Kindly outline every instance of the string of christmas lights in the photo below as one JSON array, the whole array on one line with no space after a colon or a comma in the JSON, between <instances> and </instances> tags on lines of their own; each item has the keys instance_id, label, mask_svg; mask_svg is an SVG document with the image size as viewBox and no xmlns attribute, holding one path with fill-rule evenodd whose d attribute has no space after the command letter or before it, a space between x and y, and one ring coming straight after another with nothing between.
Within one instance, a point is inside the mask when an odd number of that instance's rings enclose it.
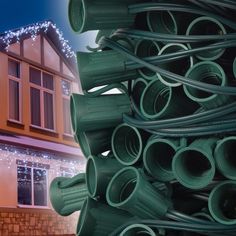
<instances>
[{"instance_id":1,"label":"string of christmas lights","mask_svg":"<svg viewBox=\"0 0 236 236\"><path fill-rule=\"evenodd\" d=\"M71 160L62 157L59 159L55 154L51 153L42 152L36 151L32 149L23 149L16 147L12 145L4 144L0 144L0 162L4 162L1 164L3 164L9 169L14 168L12 167L16 165L16 160L18 160L22 161L21 166L27 167L30 162L35 164L35 168L39 167L39 169L42 164L50 165L50 173L54 176L60 176L62 175L61 171L61 167L66 166L66 168L70 169L71 173L75 173L75 174L86 171L85 170L85 162L81 161Z\"/></svg>"},{"instance_id":2,"label":"string of christmas lights","mask_svg":"<svg viewBox=\"0 0 236 236\"><path fill-rule=\"evenodd\" d=\"M51 26L55 31L58 36L60 42L62 46L62 51L68 59L69 58L75 57L75 53L69 45L68 40L64 39L63 34L57 27L56 24L53 23L49 21L45 21L41 23L36 23L29 26L24 27L17 30L10 31L12 30L7 31L1 36L0 37L0 42L4 43L5 47L5 50L8 51L8 49L12 43L16 40L17 43L20 43L20 39L23 34L30 34L31 40L35 41L38 34L41 30L43 30L45 34Z\"/></svg>"}]
</instances>

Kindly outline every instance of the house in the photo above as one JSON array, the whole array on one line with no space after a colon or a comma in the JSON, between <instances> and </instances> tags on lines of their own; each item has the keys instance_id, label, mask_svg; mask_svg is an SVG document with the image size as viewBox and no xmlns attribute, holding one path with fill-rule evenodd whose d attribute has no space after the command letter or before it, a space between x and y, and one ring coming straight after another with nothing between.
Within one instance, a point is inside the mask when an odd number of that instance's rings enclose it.
<instances>
[{"instance_id":1,"label":"house","mask_svg":"<svg viewBox=\"0 0 236 236\"><path fill-rule=\"evenodd\" d=\"M72 92L78 93L80 89L78 82L78 76L74 54L67 42L53 23L49 21L45 21L0 34L0 157L0 236L39 235L63 235L69 233L74 233L78 214L63 218L54 213L50 204L48 193L49 183L57 176L72 176L85 170L85 160L79 146L74 141L71 128L70 117L69 99Z\"/></svg>"}]
</instances>

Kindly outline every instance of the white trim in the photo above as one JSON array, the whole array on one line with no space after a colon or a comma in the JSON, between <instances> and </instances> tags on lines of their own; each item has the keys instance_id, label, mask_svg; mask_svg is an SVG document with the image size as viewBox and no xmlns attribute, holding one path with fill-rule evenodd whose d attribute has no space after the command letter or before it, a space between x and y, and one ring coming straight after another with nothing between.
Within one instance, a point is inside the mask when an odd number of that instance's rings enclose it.
<instances>
[{"instance_id":1,"label":"white trim","mask_svg":"<svg viewBox=\"0 0 236 236\"><path fill-rule=\"evenodd\" d=\"M52 209L48 206L40 206L26 205L18 204L17 207L20 208L36 209L46 209L50 210Z\"/></svg>"}]
</instances>

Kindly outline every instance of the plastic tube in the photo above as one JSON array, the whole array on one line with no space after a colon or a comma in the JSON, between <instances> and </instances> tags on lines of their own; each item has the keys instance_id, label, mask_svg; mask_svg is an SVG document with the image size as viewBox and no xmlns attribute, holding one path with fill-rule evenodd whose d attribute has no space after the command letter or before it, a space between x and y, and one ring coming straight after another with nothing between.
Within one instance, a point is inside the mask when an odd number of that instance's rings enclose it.
<instances>
[{"instance_id":1,"label":"plastic tube","mask_svg":"<svg viewBox=\"0 0 236 236\"><path fill-rule=\"evenodd\" d=\"M189 35L215 35L219 34L220 35L225 34L227 33L224 26L217 20L213 18L209 17L200 17L192 21L187 30L186 34ZM225 50L219 49L217 50L213 50L199 53L196 55L198 59L203 60L215 60L222 56ZM188 44L189 48L193 48L202 46L206 45L202 43L195 43L193 44Z\"/></svg>"},{"instance_id":2,"label":"plastic tube","mask_svg":"<svg viewBox=\"0 0 236 236\"><path fill-rule=\"evenodd\" d=\"M168 63L161 63L161 61L159 66L164 69L180 75L185 75L188 70L193 66L193 57L188 57L190 58L184 58L179 60L175 60L175 63L172 62ZM168 54L171 53L186 50L187 52L188 48L185 46L186 45L173 43L174 44L166 44L160 51L158 55ZM168 86L173 87L177 87L182 85L181 83L177 83L172 81L165 77L160 75L159 78L161 82Z\"/></svg>"},{"instance_id":3,"label":"plastic tube","mask_svg":"<svg viewBox=\"0 0 236 236\"><path fill-rule=\"evenodd\" d=\"M234 181L224 181L215 187L210 194L208 204L209 210L213 218L218 222L225 225L235 225L236 223L235 199L236 197L236 182Z\"/></svg>"},{"instance_id":4,"label":"plastic tube","mask_svg":"<svg viewBox=\"0 0 236 236\"><path fill-rule=\"evenodd\" d=\"M234 136L229 136L231 137L226 137L223 139L217 142L217 145L215 149L214 156L218 170L227 178L231 179L232 180L236 180L236 162L235 158L236 142L236 137Z\"/></svg>"},{"instance_id":5,"label":"plastic tube","mask_svg":"<svg viewBox=\"0 0 236 236\"><path fill-rule=\"evenodd\" d=\"M178 181L184 186L191 189L200 189L205 187L212 181L215 174L215 163L213 157L213 150L217 140L214 138L210 138L208 139L200 139L196 140L187 147L179 150L175 155L173 159L172 166L174 174Z\"/></svg>"},{"instance_id":6,"label":"plastic tube","mask_svg":"<svg viewBox=\"0 0 236 236\"><path fill-rule=\"evenodd\" d=\"M207 61L203 62L201 62L196 64L192 67L190 68L186 74L186 78L187 77L191 80L197 80L206 83L215 85L222 86L222 87L227 85L227 79L224 71L221 67L221 66L213 62ZM184 85L184 90L187 96L194 101L197 102L206 109L209 109L221 106L229 101L229 97L222 95L213 94L204 92L194 88L188 87Z\"/></svg>"}]
</instances>

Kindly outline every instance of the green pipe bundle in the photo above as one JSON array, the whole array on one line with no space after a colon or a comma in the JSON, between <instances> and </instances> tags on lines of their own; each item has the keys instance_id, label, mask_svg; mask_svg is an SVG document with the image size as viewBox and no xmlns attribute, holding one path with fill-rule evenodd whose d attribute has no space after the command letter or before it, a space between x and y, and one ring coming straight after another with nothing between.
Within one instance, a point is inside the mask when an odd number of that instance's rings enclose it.
<instances>
[{"instance_id":1,"label":"green pipe bundle","mask_svg":"<svg viewBox=\"0 0 236 236\"><path fill-rule=\"evenodd\" d=\"M51 184L50 195L53 208L61 215L68 215L77 210L81 210L76 232L77 235L111 236L148 235L178 236L187 235L231 236L236 234L236 166L235 155L236 133L236 61L235 57L236 39L236 2L232 0L192 0L180 1L158 0L69 0L68 12L71 28L77 33L93 30L99 30L96 40L97 48L88 48L90 52L76 52L77 63L83 94L72 94L70 103L72 127L75 139L87 159L86 173L69 179L57 178Z\"/></svg>"}]
</instances>

